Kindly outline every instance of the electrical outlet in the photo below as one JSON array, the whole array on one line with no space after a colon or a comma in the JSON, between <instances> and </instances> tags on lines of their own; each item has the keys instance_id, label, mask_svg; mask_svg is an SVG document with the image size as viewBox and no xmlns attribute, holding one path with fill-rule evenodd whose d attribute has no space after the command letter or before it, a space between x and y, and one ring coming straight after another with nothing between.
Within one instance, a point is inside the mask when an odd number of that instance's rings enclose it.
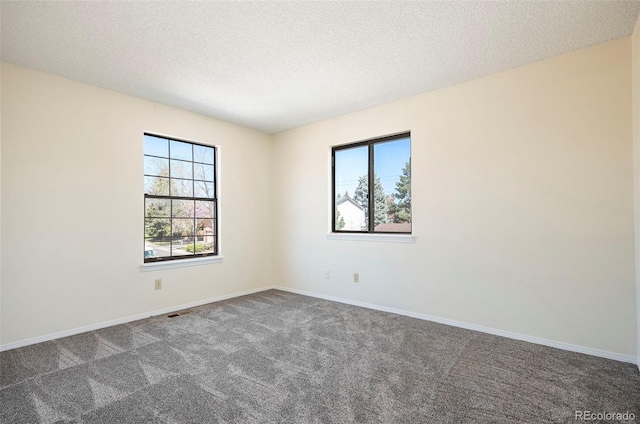
<instances>
[{"instance_id":1,"label":"electrical outlet","mask_svg":"<svg viewBox=\"0 0 640 424\"><path fill-rule=\"evenodd\" d=\"M359 273L354 273L353 276L353 282L355 283L359 283Z\"/></svg>"},{"instance_id":2,"label":"electrical outlet","mask_svg":"<svg viewBox=\"0 0 640 424\"><path fill-rule=\"evenodd\" d=\"M162 289L162 279L156 279L155 282L155 290L159 290Z\"/></svg>"},{"instance_id":3,"label":"electrical outlet","mask_svg":"<svg viewBox=\"0 0 640 424\"><path fill-rule=\"evenodd\" d=\"M326 279L330 279L331 278L330 274L330 270L326 270L324 274L324 278Z\"/></svg>"}]
</instances>

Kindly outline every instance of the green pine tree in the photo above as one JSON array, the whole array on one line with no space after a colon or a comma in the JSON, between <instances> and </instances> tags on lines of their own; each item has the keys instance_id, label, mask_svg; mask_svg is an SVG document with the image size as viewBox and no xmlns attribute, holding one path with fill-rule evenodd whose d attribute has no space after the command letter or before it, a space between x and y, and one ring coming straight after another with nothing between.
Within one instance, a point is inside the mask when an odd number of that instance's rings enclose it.
<instances>
[{"instance_id":1,"label":"green pine tree","mask_svg":"<svg viewBox=\"0 0 640 424\"><path fill-rule=\"evenodd\" d=\"M171 235L170 209L170 200L147 198L145 201L145 237L154 238L158 239L168 237Z\"/></svg>"},{"instance_id":2,"label":"green pine tree","mask_svg":"<svg viewBox=\"0 0 640 424\"><path fill-rule=\"evenodd\" d=\"M396 184L396 192L394 195L398 202L395 208L393 220L396 223L411 222L411 165L408 161L402 171L402 175L399 176L399 180Z\"/></svg>"},{"instance_id":3,"label":"green pine tree","mask_svg":"<svg viewBox=\"0 0 640 424\"><path fill-rule=\"evenodd\" d=\"M335 230L341 230L346 224L338 209L336 207L335 212Z\"/></svg>"},{"instance_id":4,"label":"green pine tree","mask_svg":"<svg viewBox=\"0 0 640 424\"><path fill-rule=\"evenodd\" d=\"M382 223L388 222L388 207L386 201L386 196L382 185L380 179L377 175L374 175L374 227ZM368 210L369 200L368 177L369 176L365 175L359 178L358 185L354 194L353 200L364 207L367 212ZM368 227L368 219L366 224Z\"/></svg>"},{"instance_id":5,"label":"green pine tree","mask_svg":"<svg viewBox=\"0 0 640 424\"><path fill-rule=\"evenodd\" d=\"M368 175L364 175L360 177L359 176L358 185L354 193L353 200L365 208L365 211L368 207Z\"/></svg>"}]
</instances>

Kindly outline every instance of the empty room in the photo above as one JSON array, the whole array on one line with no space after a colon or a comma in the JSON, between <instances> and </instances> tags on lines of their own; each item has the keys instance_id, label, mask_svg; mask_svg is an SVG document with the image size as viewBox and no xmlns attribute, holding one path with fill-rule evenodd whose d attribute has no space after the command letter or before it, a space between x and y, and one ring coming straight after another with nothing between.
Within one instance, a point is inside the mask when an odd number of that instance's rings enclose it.
<instances>
[{"instance_id":1,"label":"empty room","mask_svg":"<svg viewBox=\"0 0 640 424\"><path fill-rule=\"evenodd\" d=\"M453 423L640 422L640 1L1 1L0 13L0 423Z\"/></svg>"}]
</instances>

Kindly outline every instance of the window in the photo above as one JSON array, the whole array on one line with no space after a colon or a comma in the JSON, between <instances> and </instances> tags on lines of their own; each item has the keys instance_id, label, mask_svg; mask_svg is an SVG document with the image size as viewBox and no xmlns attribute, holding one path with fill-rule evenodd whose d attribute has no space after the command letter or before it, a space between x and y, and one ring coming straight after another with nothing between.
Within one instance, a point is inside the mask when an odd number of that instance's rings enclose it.
<instances>
[{"instance_id":1,"label":"window","mask_svg":"<svg viewBox=\"0 0 640 424\"><path fill-rule=\"evenodd\" d=\"M412 233L411 196L411 142L409 133L396 135L340 146L332 147L332 179L333 185L332 232L361 233Z\"/></svg>"},{"instance_id":2,"label":"window","mask_svg":"<svg viewBox=\"0 0 640 424\"><path fill-rule=\"evenodd\" d=\"M148 134L144 134L144 141L144 259L145 263L198 257L218 254L218 247L216 181L216 147L209 146Z\"/></svg>"}]
</instances>

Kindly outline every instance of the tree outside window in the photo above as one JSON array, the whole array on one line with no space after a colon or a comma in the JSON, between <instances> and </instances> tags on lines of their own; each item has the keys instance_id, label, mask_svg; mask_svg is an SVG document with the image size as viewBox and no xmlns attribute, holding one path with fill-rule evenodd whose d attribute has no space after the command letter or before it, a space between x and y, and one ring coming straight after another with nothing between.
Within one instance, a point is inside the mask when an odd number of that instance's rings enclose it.
<instances>
[{"instance_id":1,"label":"tree outside window","mask_svg":"<svg viewBox=\"0 0 640 424\"><path fill-rule=\"evenodd\" d=\"M411 201L411 172L410 133L401 134L332 148L333 207L334 211L332 228L334 232L411 233L412 218Z\"/></svg>"}]
</instances>

